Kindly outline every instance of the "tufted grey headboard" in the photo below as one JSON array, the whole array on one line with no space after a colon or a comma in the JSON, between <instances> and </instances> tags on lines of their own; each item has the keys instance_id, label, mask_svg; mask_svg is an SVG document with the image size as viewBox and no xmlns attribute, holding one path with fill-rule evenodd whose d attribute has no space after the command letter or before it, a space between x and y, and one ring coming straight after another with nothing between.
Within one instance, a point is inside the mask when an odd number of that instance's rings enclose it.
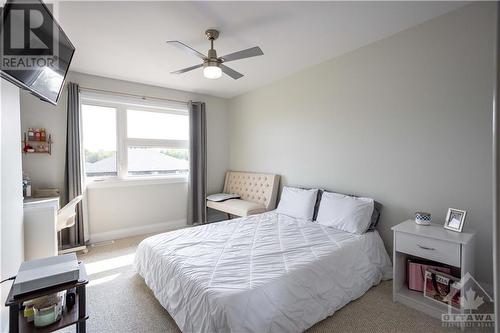
<instances>
[{"instance_id":1,"label":"tufted grey headboard","mask_svg":"<svg viewBox=\"0 0 500 333\"><path fill-rule=\"evenodd\" d=\"M250 172L228 171L226 174L223 192L226 193L237 194L241 196L241 199L264 204L267 210L271 210L276 208L277 194L278 192L280 176L275 174L255 173Z\"/></svg>"}]
</instances>

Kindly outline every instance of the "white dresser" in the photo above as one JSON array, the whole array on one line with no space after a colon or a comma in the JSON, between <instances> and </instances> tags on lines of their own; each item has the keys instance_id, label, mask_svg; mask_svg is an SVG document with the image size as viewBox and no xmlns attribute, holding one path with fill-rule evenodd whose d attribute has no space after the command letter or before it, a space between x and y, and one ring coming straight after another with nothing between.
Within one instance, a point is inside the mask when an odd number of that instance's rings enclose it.
<instances>
[{"instance_id":1,"label":"white dresser","mask_svg":"<svg viewBox=\"0 0 500 333\"><path fill-rule=\"evenodd\" d=\"M469 231L464 231L460 233L444 229L443 225L439 224L432 224L428 226L417 225L413 220L408 220L392 227L394 235L393 266L394 272L393 279L393 300L437 318L441 318L441 314L445 313L449 310L447 306L436 301L425 298L422 292L409 290L407 286L407 269L406 263L408 258L421 258L453 266L462 278L468 271L473 277L474 273L473 257L474 239L474 233Z\"/></svg>"},{"instance_id":2,"label":"white dresser","mask_svg":"<svg viewBox=\"0 0 500 333\"><path fill-rule=\"evenodd\" d=\"M56 225L57 227L57 213L60 206L59 201L59 197L50 197L46 198L24 198L24 242L25 260L29 260L58 255L58 243Z\"/></svg>"}]
</instances>

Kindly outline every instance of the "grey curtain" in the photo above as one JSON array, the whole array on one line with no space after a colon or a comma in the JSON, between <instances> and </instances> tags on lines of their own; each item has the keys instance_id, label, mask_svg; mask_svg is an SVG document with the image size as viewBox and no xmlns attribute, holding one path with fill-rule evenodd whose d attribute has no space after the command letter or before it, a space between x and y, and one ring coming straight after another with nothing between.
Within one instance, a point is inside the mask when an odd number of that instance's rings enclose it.
<instances>
[{"instance_id":1,"label":"grey curtain","mask_svg":"<svg viewBox=\"0 0 500 333\"><path fill-rule=\"evenodd\" d=\"M80 146L80 113L79 90L78 84L69 82L67 86L68 93L67 100L67 124L66 147L66 166L65 183L66 203L83 193L82 176L82 166ZM63 230L61 235L63 248L67 248L84 245L84 225L82 209L82 204L77 204L77 212L75 225L69 228Z\"/></svg>"},{"instance_id":2,"label":"grey curtain","mask_svg":"<svg viewBox=\"0 0 500 333\"><path fill-rule=\"evenodd\" d=\"M188 203L187 224L202 224L206 223L206 192L207 170L206 145L206 120L205 103L199 102L190 102L188 103L189 115L189 125L190 129L189 144L189 163L190 167L189 172L188 195Z\"/></svg>"}]
</instances>

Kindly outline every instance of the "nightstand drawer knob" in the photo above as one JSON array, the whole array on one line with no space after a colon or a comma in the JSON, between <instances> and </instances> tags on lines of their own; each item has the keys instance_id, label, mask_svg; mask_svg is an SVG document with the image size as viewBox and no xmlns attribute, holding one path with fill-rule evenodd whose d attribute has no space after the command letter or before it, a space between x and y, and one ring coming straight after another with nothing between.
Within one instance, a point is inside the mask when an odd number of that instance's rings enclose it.
<instances>
[{"instance_id":1,"label":"nightstand drawer knob","mask_svg":"<svg viewBox=\"0 0 500 333\"><path fill-rule=\"evenodd\" d=\"M418 247L425 250L435 250L435 248L427 247L423 246L419 244L417 244Z\"/></svg>"}]
</instances>

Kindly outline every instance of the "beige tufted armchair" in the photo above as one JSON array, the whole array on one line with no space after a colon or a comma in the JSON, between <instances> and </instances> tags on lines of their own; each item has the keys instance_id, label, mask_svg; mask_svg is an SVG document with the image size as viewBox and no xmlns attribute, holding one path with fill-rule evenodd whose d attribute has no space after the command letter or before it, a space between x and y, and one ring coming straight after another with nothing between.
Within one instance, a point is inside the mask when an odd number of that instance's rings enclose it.
<instances>
[{"instance_id":1,"label":"beige tufted armchair","mask_svg":"<svg viewBox=\"0 0 500 333\"><path fill-rule=\"evenodd\" d=\"M231 215L244 216L261 213L272 210L276 208L277 195L280 177L279 175L244 172L228 171L226 174L223 192L227 193L240 195L241 199L232 199L220 202L207 201L207 207L224 212Z\"/></svg>"}]
</instances>

